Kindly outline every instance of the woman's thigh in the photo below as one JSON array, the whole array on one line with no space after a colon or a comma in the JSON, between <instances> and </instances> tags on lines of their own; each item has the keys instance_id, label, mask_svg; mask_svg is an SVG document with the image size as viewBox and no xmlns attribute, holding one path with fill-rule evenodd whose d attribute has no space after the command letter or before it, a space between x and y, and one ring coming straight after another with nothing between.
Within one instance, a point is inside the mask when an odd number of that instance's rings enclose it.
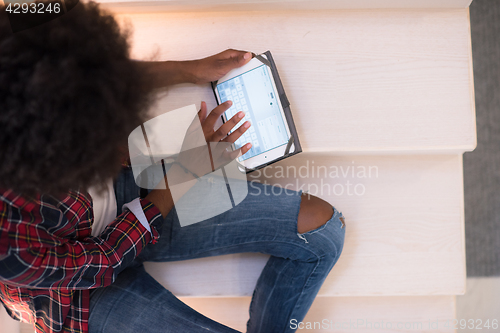
<instances>
[{"instance_id":1,"label":"woman's thigh","mask_svg":"<svg viewBox=\"0 0 500 333\"><path fill-rule=\"evenodd\" d=\"M280 257L308 261L331 253L333 248L341 248L343 241L343 230L339 218L342 214L335 210L332 219L328 221L328 225L334 224L333 228L324 226L304 234L297 233L297 221L301 200L301 192L295 191L254 182L247 182L248 193L243 201L231 209L213 217L197 223L182 227L174 207L164 220L161 230L161 236L157 243L148 245L139 256L141 261L172 261L243 252L258 252ZM132 200L137 197L139 191L130 169L122 173L115 186L119 213L123 203Z\"/></svg>"},{"instance_id":2,"label":"woman's thigh","mask_svg":"<svg viewBox=\"0 0 500 333\"><path fill-rule=\"evenodd\" d=\"M244 200L233 208L221 214L198 223L181 227L174 208L164 220L159 241L155 244L148 245L141 254L140 258L145 261L172 261L243 252L257 252L297 260L309 260L314 259L331 253L332 243L337 237L339 243L343 243L343 234L339 227L331 230L339 230L338 235L331 235L326 238L315 234L316 240L311 244L303 235L297 233L297 221L301 200L302 193L253 182L248 182L248 194ZM328 222L341 224L338 218L340 212L334 211L338 215L335 221Z\"/></svg>"}]
</instances>

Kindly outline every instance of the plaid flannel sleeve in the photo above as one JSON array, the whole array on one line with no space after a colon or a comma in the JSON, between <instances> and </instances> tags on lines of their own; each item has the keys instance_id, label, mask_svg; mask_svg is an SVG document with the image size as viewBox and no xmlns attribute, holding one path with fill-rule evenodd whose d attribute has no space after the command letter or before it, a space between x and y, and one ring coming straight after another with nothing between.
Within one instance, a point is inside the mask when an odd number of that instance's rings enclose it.
<instances>
[{"instance_id":1,"label":"plaid flannel sleeve","mask_svg":"<svg viewBox=\"0 0 500 333\"><path fill-rule=\"evenodd\" d=\"M82 232L75 231L78 218L87 207L76 200L69 206L74 212L74 222L69 214L56 205L43 204L30 210L27 204L13 205L0 200L0 281L11 286L35 288L66 289L87 289L110 285L120 271L132 261L150 241L154 242L159 236L154 224L162 219L159 210L148 200L142 199L141 203L144 213L153 228L150 234L131 212L124 212L97 237L90 236L90 225Z\"/></svg>"}]
</instances>

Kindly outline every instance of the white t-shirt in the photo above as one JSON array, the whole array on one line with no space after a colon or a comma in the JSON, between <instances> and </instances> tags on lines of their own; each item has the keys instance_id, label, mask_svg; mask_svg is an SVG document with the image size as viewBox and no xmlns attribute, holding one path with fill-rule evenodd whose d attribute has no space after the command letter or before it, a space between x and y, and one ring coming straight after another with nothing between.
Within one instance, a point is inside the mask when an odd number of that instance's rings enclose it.
<instances>
[{"instance_id":1,"label":"white t-shirt","mask_svg":"<svg viewBox=\"0 0 500 333\"><path fill-rule=\"evenodd\" d=\"M95 187L89 188L88 193L91 195L93 203L93 208L94 220L91 235L93 236L97 236L102 233L105 228L111 223L115 220L117 213L117 204L113 185L113 181L111 178L106 184L106 189L100 194Z\"/></svg>"},{"instance_id":2,"label":"white t-shirt","mask_svg":"<svg viewBox=\"0 0 500 333\"><path fill-rule=\"evenodd\" d=\"M113 222L117 215L117 205L112 178L106 183L106 187L100 194L95 187L88 188L88 193L91 195L93 203L93 208L94 220L91 233L92 236L97 236L101 234L107 226ZM130 202L123 205L122 210L126 209L131 211L148 232L152 232L148 221L143 211L139 197Z\"/></svg>"}]
</instances>

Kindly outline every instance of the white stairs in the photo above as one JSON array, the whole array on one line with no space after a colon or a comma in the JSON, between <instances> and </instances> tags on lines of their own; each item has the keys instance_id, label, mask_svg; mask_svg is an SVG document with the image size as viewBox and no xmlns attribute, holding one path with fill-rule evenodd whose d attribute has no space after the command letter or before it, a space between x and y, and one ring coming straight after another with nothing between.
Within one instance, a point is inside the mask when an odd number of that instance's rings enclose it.
<instances>
[{"instance_id":1,"label":"white stairs","mask_svg":"<svg viewBox=\"0 0 500 333\"><path fill-rule=\"evenodd\" d=\"M316 332L452 332L455 315L455 296L465 293L465 257L462 153L476 148L473 78L468 8L471 0L332 0L288 1L284 0L126 1L101 0L124 22L128 20L134 26L133 55L136 59L179 60L202 58L230 48L261 52L271 50L287 93L304 152L270 167L256 176L259 181L306 189L330 202L345 215L347 227L343 254L326 281L304 322L321 322L323 326L303 331ZM251 292L267 256L255 254L239 254L174 263L147 263L147 269L156 279L199 312L244 332ZM185 84L170 88L153 111L152 115L204 100L210 109L216 105L211 88ZM292 167L303 170L301 177L291 174Z\"/></svg>"}]
</instances>

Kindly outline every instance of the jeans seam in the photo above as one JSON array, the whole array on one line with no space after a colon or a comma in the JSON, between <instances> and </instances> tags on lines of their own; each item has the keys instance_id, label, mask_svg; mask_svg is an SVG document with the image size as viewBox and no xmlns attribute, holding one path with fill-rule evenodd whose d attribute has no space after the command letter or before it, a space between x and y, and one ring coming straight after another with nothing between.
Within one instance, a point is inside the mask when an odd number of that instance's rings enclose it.
<instances>
[{"instance_id":1,"label":"jeans seam","mask_svg":"<svg viewBox=\"0 0 500 333\"><path fill-rule=\"evenodd\" d=\"M212 251L218 251L216 250L224 249L230 247L238 247L244 245L255 243L264 242L269 242L267 241L252 241L250 242L240 243L228 246L222 247L213 248L212 247L210 251L199 252L195 254L193 258L170 257L165 261L165 259L157 260L144 260L145 262L149 261L149 262L167 262L172 261L189 260L199 258L203 258L198 256ZM281 243L290 244L298 246L302 249L307 251L313 255L317 258L320 258L324 256L319 255L307 247L302 246L300 243L293 243L282 241L273 241L276 243ZM249 253L260 253L258 252L246 252ZM223 254L218 254L216 255L212 255L215 256L219 256ZM298 260L296 259L291 259L294 260ZM241 253L243 252L239 252L237 253Z\"/></svg>"},{"instance_id":2,"label":"jeans seam","mask_svg":"<svg viewBox=\"0 0 500 333\"><path fill-rule=\"evenodd\" d=\"M297 210L295 215L296 217L295 231L298 235L298 217L300 212L300 208L302 200L302 189L299 193L298 198L299 196L299 202L297 206Z\"/></svg>"},{"instance_id":3,"label":"jeans seam","mask_svg":"<svg viewBox=\"0 0 500 333\"><path fill-rule=\"evenodd\" d=\"M278 277L282 275L283 273L283 272L291 262L291 260L286 263L286 264L282 269L279 274ZM266 309L269 301L271 298L272 297L268 297L265 304L264 309ZM260 321L258 328L258 332L260 332L263 323L261 322ZM274 291L276 286L274 284L272 291L268 294L271 295ZM291 314L293 311L292 309ZM286 330L286 325L285 328Z\"/></svg>"},{"instance_id":4,"label":"jeans seam","mask_svg":"<svg viewBox=\"0 0 500 333\"><path fill-rule=\"evenodd\" d=\"M301 291L298 297L288 318L287 324L289 323L292 318L291 317L299 301L304 294L304 291L306 287L307 287L312 275L316 272L317 269L320 264L321 258L318 258L318 260L313 270L312 271L309 275L306 281L303 286ZM286 325L283 332L287 332L285 331L289 328Z\"/></svg>"}]
</instances>

